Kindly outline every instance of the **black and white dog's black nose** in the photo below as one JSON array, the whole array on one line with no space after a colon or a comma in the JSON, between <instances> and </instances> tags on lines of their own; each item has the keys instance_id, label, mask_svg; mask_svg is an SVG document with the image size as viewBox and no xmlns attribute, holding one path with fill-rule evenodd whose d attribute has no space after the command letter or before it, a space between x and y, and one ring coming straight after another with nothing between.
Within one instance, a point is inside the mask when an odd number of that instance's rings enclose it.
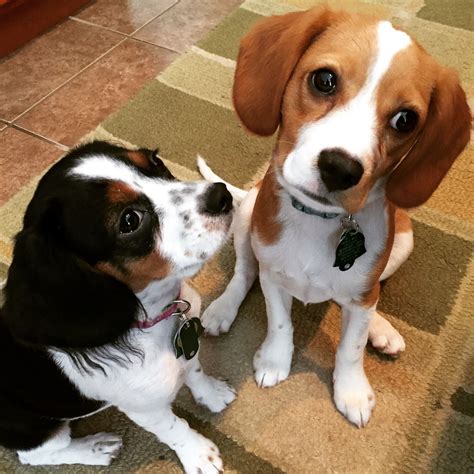
<instances>
[{"instance_id":1,"label":"black and white dog's black nose","mask_svg":"<svg viewBox=\"0 0 474 474\"><path fill-rule=\"evenodd\" d=\"M232 209L232 204L233 200L232 196L227 189L224 183L213 183L208 189L205 193L203 197L203 212L212 215L224 214L229 213Z\"/></svg>"},{"instance_id":2,"label":"black and white dog's black nose","mask_svg":"<svg viewBox=\"0 0 474 474\"><path fill-rule=\"evenodd\" d=\"M364 170L361 163L342 150L334 149L324 150L319 154L318 167L320 171L321 177L329 192L344 190L354 186L360 181Z\"/></svg>"}]
</instances>

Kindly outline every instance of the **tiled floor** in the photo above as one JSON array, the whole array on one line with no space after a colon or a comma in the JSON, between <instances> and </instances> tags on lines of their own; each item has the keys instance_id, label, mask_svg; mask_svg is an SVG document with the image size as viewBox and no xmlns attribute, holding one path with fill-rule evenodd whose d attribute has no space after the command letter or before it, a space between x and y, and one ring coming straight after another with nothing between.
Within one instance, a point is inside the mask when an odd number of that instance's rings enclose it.
<instances>
[{"instance_id":1,"label":"tiled floor","mask_svg":"<svg viewBox=\"0 0 474 474\"><path fill-rule=\"evenodd\" d=\"M148 81L157 75L185 49L200 39L243 0L97 0L91 2L76 14L30 42L14 53L0 61L0 203L5 201L23 184L37 174L36 167L54 161L64 151L128 100ZM12 181L11 176L19 178Z\"/></svg>"}]
</instances>

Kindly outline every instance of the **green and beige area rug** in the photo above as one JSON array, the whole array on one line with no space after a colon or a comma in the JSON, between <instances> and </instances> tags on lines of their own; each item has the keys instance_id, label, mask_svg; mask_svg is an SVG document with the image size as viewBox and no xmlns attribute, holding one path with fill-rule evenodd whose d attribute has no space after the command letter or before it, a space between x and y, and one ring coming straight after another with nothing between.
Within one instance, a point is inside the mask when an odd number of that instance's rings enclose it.
<instances>
[{"instance_id":1,"label":"green and beige area rug","mask_svg":"<svg viewBox=\"0 0 474 474\"><path fill-rule=\"evenodd\" d=\"M458 161L438 191L424 207L413 213L416 243L412 257L384 286L379 309L406 337L407 351L395 362L368 350L365 367L377 395L377 407L367 428L358 430L337 413L332 401L331 377L339 334L340 310L330 303L305 307L296 303L293 313L296 351L290 379L272 389L258 389L253 380L252 356L264 338L266 323L264 304L258 283L252 288L229 335L204 339L201 360L210 373L227 378L238 389L238 399L223 413L215 416L194 404L185 388L176 401L176 412L189 420L190 424L219 445L227 471L247 473L284 472L301 473L474 472L474 347L473 343L474 273L473 245L474 239L473 155L471 146ZM159 147L173 172L182 179L197 179L195 160L198 152L205 156L217 173L232 183L248 188L265 170L273 140L248 137L232 111L230 93L239 39L262 16L310 7L317 2L307 0L248 0L216 27L206 39L190 49L127 104L90 135L138 146ZM471 1L415 0L398 0L360 3L342 2L329 4L381 14L406 28L441 62L457 68L470 98L474 97L472 11ZM181 472L180 464L170 450L113 409L74 424L74 435L110 430L122 435L126 444L121 455L108 470L82 467L34 469L19 466L13 453L0 450L0 472ZM22 214L36 183L36 179L0 208L0 259L8 265L12 235L19 229ZM193 281L207 303L222 291L233 269L233 252L230 244Z\"/></svg>"}]
</instances>

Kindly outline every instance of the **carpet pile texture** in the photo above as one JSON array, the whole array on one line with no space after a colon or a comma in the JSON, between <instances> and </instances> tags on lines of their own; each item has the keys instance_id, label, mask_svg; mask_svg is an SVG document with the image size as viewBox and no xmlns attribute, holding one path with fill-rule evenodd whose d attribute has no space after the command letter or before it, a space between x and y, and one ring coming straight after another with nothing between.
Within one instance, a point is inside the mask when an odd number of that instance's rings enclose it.
<instances>
[{"instance_id":1,"label":"carpet pile texture","mask_svg":"<svg viewBox=\"0 0 474 474\"><path fill-rule=\"evenodd\" d=\"M290 378L275 388L259 390L253 380L252 358L267 331L264 303L258 282L249 294L229 334L203 340L201 361L209 373L228 379L238 392L238 398L223 414L213 415L193 402L187 389L182 390L175 404L176 413L219 446L227 471L247 473L285 472L298 473L340 472L354 473L381 472L474 472L474 316L474 193L472 184L474 156L471 145L455 164L445 181L427 204L413 213L416 249L408 261L383 287L379 309L406 338L407 350L397 361L386 358L369 349L364 363L377 397L377 405L368 427L360 430L349 424L333 407L331 382L340 324L340 309L332 303L306 306L294 304L295 352ZM265 171L274 140L247 136L232 110L230 94L239 38L261 17L315 6L315 0L247 0L199 43L188 50L120 110L83 139L103 138L133 146L158 147L172 171L182 180L198 179L195 163L197 152L203 155L217 174L234 184L248 189ZM332 6L373 13L393 21L411 33L442 63L457 69L469 98L474 97L472 2L467 1L415 0L327 2ZM18 465L16 454L0 449L0 472L34 473L65 472L77 473L94 472L181 472L180 464L173 452L112 408L95 416L73 423L74 436L109 430L124 436L124 450L108 469L81 466L35 469ZM11 239L20 227L24 210L40 175L0 207L0 281L4 279L11 256ZM204 306L221 293L233 271L233 250L230 242L192 282L204 297Z\"/></svg>"}]
</instances>

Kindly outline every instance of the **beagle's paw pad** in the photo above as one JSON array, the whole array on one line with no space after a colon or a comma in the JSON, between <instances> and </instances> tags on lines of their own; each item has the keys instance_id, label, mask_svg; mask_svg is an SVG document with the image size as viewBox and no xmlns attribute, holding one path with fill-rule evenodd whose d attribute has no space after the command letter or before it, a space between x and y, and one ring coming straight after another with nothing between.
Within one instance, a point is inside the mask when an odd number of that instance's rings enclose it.
<instances>
[{"instance_id":1,"label":"beagle's paw pad","mask_svg":"<svg viewBox=\"0 0 474 474\"><path fill-rule=\"evenodd\" d=\"M405 350L406 346L403 338L400 334L389 322L377 314L375 317L371 319L369 326L369 339L373 347L385 354L395 357Z\"/></svg>"},{"instance_id":2,"label":"beagle's paw pad","mask_svg":"<svg viewBox=\"0 0 474 474\"><path fill-rule=\"evenodd\" d=\"M223 465L218 448L213 442L194 431L191 431L192 435L191 439L189 438L183 439L183 444L175 450L187 474L214 474L223 471Z\"/></svg>"},{"instance_id":3,"label":"beagle's paw pad","mask_svg":"<svg viewBox=\"0 0 474 474\"><path fill-rule=\"evenodd\" d=\"M207 393L205 394L200 402L207 407L210 411L214 413L218 413L225 409L228 405L234 401L236 397L236 391L229 385L225 382L211 377L209 377L210 381L210 387Z\"/></svg>"},{"instance_id":4,"label":"beagle's paw pad","mask_svg":"<svg viewBox=\"0 0 474 474\"><path fill-rule=\"evenodd\" d=\"M278 384L288 378L291 366L292 348L282 348L277 345L264 343L254 356L253 362L255 373L255 378L257 385L261 388L267 388Z\"/></svg>"},{"instance_id":5,"label":"beagle's paw pad","mask_svg":"<svg viewBox=\"0 0 474 474\"><path fill-rule=\"evenodd\" d=\"M360 428L366 426L370 418L372 411L375 406L375 395L365 375L365 374L358 375L344 374L346 375L334 376L334 401L337 408L349 421Z\"/></svg>"},{"instance_id":6,"label":"beagle's paw pad","mask_svg":"<svg viewBox=\"0 0 474 474\"><path fill-rule=\"evenodd\" d=\"M211 303L204 312L201 318L201 321L205 329L205 333L211 335L216 336L222 333L228 332L236 316L237 316L238 306L227 301L227 298L223 295L222 295Z\"/></svg>"}]
</instances>

